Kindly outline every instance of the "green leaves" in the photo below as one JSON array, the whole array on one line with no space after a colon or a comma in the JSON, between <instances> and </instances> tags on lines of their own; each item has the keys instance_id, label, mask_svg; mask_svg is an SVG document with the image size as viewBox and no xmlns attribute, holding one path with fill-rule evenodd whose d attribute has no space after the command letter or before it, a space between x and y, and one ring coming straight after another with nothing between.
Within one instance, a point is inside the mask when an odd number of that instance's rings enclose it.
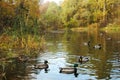
<instances>
[{"instance_id":1,"label":"green leaves","mask_svg":"<svg viewBox=\"0 0 120 80\"><path fill-rule=\"evenodd\" d=\"M42 21L44 21L44 23L42 22L44 26L45 27L49 29L50 29L50 28L55 30L59 28L57 27L59 27L61 22L60 19L60 14L61 10L60 5L59 7L56 3L52 2L48 4L48 8L47 8L45 13L40 15L42 15Z\"/></svg>"},{"instance_id":2,"label":"green leaves","mask_svg":"<svg viewBox=\"0 0 120 80\"><path fill-rule=\"evenodd\" d=\"M80 25L76 25L79 27L80 26L86 26L96 23L101 24L99 25L103 24L103 21L105 25L110 22L111 18L115 18L115 16L115 15L118 10L117 10L116 9L118 8L116 8L118 4L118 1L116 0L65 0L63 4L62 5L62 14L61 12L62 17L62 21L66 27L66 23L67 24L72 24L73 28L75 26L74 23L73 24L71 20L73 19ZM116 10L115 12L114 10L115 10ZM112 17L113 15L114 17ZM69 26L71 25L67 25Z\"/></svg>"}]
</instances>

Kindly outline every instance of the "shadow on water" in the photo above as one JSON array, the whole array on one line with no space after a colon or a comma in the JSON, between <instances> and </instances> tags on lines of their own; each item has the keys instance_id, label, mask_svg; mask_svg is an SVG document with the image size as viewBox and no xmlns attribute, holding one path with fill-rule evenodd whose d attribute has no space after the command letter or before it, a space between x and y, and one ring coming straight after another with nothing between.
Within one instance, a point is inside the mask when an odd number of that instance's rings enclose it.
<instances>
[{"instance_id":1,"label":"shadow on water","mask_svg":"<svg viewBox=\"0 0 120 80\"><path fill-rule=\"evenodd\" d=\"M94 32L74 32L50 33L46 33L45 37L47 44L47 48L45 52L41 54L42 53L38 53L36 57L31 61L30 60L25 62L18 62L15 60L14 60L7 62L1 57L0 68L0 79L15 80L19 80L23 79L28 80L71 80L86 80L90 79L94 80L101 79L105 79L109 80L109 79L113 80L116 79L120 79L119 74L120 76L120 33L112 33L112 34L104 32L96 32L92 31ZM59 73L60 67L73 67L73 64L78 64L77 71L78 75L79 74L76 78L74 75L75 74L63 74ZM34 64L38 64L42 62L44 62L44 60L48 60L49 69L47 73L45 69L34 69ZM88 61L84 63L82 62L78 62L78 60L81 55L83 58L83 62L85 57L86 58L90 59ZM94 48L94 46L100 44L101 44L101 48ZM5 51L0 51L0 55L4 57L4 54L1 53ZM90 41L89 45L87 45L89 41Z\"/></svg>"}]
</instances>

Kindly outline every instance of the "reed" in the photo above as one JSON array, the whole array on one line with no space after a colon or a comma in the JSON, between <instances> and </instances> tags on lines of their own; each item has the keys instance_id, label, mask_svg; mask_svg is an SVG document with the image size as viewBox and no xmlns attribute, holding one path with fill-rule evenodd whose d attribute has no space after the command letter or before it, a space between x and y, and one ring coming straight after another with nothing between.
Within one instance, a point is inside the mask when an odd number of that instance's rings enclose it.
<instances>
[{"instance_id":1,"label":"reed","mask_svg":"<svg viewBox=\"0 0 120 80\"><path fill-rule=\"evenodd\" d=\"M43 51L45 48L45 41L44 36L38 37L40 36L34 35L27 35L19 37L17 36L11 36L6 34L2 34L0 37L0 49L6 51L12 50L10 51L15 50L20 50L25 52L26 53L30 53L34 51L37 52Z\"/></svg>"}]
</instances>

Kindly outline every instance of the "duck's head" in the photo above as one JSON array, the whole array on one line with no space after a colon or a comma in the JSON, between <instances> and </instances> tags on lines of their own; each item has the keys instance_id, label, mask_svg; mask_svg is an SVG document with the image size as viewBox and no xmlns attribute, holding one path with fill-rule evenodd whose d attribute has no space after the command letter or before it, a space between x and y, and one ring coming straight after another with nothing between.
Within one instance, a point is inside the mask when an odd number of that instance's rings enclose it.
<instances>
[{"instance_id":1,"label":"duck's head","mask_svg":"<svg viewBox=\"0 0 120 80\"><path fill-rule=\"evenodd\" d=\"M78 67L78 64L74 64L74 67Z\"/></svg>"},{"instance_id":2,"label":"duck's head","mask_svg":"<svg viewBox=\"0 0 120 80\"><path fill-rule=\"evenodd\" d=\"M79 59L82 59L83 57L84 56L80 56Z\"/></svg>"},{"instance_id":3,"label":"duck's head","mask_svg":"<svg viewBox=\"0 0 120 80\"><path fill-rule=\"evenodd\" d=\"M79 59L79 61L82 61L83 57L84 56L80 56Z\"/></svg>"},{"instance_id":4,"label":"duck's head","mask_svg":"<svg viewBox=\"0 0 120 80\"><path fill-rule=\"evenodd\" d=\"M35 67L38 65L34 64L34 68Z\"/></svg>"},{"instance_id":5,"label":"duck's head","mask_svg":"<svg viewBox=\"0 0 120 80\"><path fill-rule=\"evenodd\" d=\"M49 62L46 60L45 59L44 64L47 64Z\"/></svg>"},{"instance_id":6,"label":"duck's head","mask_svg":"<svg viewBox=\"0 0 120 80\"><path fill-rule=\"evenodd\" d=\"M88 44L91 42L89 39Z\"/></svg>"},{"instance_id":7,"label":"duck's head","mask_svg":"<svg viewBox=\"0 0 120 80\"><path fill-rule=\"evenodd\" d=\"M99 46L101 46L100 42L98 45Z\"/></svg>"}]
</instances>

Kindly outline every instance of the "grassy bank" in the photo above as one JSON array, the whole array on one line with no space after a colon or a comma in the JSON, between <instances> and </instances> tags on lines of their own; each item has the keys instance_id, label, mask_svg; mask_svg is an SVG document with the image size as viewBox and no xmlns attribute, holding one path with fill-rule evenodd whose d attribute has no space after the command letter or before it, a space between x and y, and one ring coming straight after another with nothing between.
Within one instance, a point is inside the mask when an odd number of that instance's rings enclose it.
<instances>
[{"instance_id":1,"label":"grassy bank","mask_svg":"<svg viewBox=\"0 0 120 80\"><path fill-rule=\"evenodd\" d=\"M72 31L83 32L84 32L88 31L88 27L80 27L78 28L71 28Z\"/></svg>"},{"instance_id":2,"label":"grassy bank","mask_svg":"<svg viewBox=\"0 0 120 80\"><path fill-rule=\"evenodd\" d=\"M45 48L45 40L43 36L42 37L35 35L37 36L31 35L25 35L24 37L22 36L23 37L11 36L6 34L2 34L0 37L0 53L2 53L3 55L3 52L5 56L6 54L6 57L11 57L16 55L17 54L28 54L39 53L39 52L44 50Z\"/></svg>"},{"instance_id":3,"label":"grassy bank","mask_svg":"<svg viewBox=\"0 0 120 80\"><path fill-rule=\"evenodd\" d=\"M101 28L94 24L95 25L91 25L88 27L83 27L75 28L71 28L72 31L81 32L85 32L91 30L89 31L100 30L110 33L111 32L120 32L120 25L114 24L110 24L103 28Z\"/></svg>"},{"instance_id":4,"label":"grassy bank","mask_svg":"<svg viewBox=\"0 0 120 80\"><path fill-rule=\"evenodd\" d=\"M109 25L103 28L101 28L101 30L109 33L114 32L120 32L120 25L113 24L109 24Z\"/></svg>"}]
</instances>

